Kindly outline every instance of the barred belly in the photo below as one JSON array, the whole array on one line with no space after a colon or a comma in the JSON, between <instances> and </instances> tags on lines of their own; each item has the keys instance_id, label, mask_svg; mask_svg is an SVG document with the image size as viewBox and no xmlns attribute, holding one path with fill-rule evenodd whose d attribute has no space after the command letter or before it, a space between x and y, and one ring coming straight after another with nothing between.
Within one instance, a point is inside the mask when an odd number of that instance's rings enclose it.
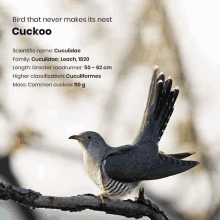
<instances>
[{"instance_id":1,"label":"barred belly","mask_svg":"<svg viewBox=\"0 0 220 220\"><path fill-rule=\"evenodd\" d=\"M123 197L129 194L138 186L140 181L138 181L131 183L119 182L121 181L114 180L109 177L105 171L104 167L105 163L105 161L104 161L101 166L100 173L100 180L98 185L101 190L105 192L107 196L112 197Z\"/></svg>"}]
</instances>

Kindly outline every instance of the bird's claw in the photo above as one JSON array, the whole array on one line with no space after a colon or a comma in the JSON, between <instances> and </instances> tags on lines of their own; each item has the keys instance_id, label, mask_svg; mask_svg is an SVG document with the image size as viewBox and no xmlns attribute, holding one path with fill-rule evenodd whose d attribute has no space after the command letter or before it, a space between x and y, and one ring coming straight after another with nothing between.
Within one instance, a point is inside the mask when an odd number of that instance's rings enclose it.
<instances>
[{"instance_id":1,"label":"bird's claw","mask_svg":"<svg viewBox=\"0 0 220 220\"><path fill-rule=\"evenodd\" d=\"M110 198L104 193L99 195L98 194L97 198L101 199L102 204L104 204L104 198L110 200Z\"/></svg>"}]
</instances>

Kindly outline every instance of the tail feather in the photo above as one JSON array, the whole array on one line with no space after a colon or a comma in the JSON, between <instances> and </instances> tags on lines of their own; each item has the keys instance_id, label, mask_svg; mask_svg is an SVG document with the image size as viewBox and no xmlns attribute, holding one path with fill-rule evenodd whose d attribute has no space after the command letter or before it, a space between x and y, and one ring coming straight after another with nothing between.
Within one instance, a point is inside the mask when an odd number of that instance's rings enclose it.
<instances>
[{"instance_id":1,"label":"tail feather","mask_svg":"<svg viewBox=\"0 0 220 220\"><path fill-rule=\"evenodd\" d=\"M171 116L174 110L174 105L179 93L179 90L175 88L174 90L170 92L169 97L167 103L167 105L165 105L163 112L161 115L159 129L159 133L158 140L160 140L163 134L164 130L165 130Z\"/></svg>"},{"instance_id":2,"label":"tail feather","mask_svg":"<svg viewBox=\"0 0 220 220\"><path fill-rule=\"evenodd\" d=\"M145 112L147 112L147 111L150 107L151 106L152 106L155 100L155 93L156 77L158 68L156 68L153 75L151 82L149 93L146 107Z\"/></svg>"},{"instance_id":3,"label":"tail feather","mask_svg":"<svg viewBox=\"0 0 220 220\"><path fill-rule=\"evenodd\" d=\"M154 114L154 118L157 119L157 117L160 113L161 101L162 101L161 98L163 91L163 84L164 84L162 80L160 80L157 82L156 89L156 96L157 94L155 101L155 106L156 108Z\"/></svg>"},{"instance_id":4,"label":"tail feather","mask_svg":"<svg viewBox=\"0 0 220 220\"><path fill-rule=\"evenodd\" d=\"M179 93L179 88L172 89L172 80L169 76L165 81L164 73L158 74L160 68L156 67L152 79L148 99L142 122L138 133L133 143L134 145L140 142L145 141L152 141L157 142L160 140L172 114L174 105Z\"/></svg>"},{"instance_id":5,"label":"tail feather","mask_svg":"<svg viewBox=\"0 0 220 220\"><path fill-rule=\"evenodd\" d=\"M158 76L157 78L157 82L161 80L163 83L165 79L164 74L162 71Z\"/></svg>"},{"instance_id":6,"label":"tail feather","mask_svg":"<svg viewBox=\"0 0 220 220\"><path fill-rule=\"evenodd\" d=\"M162 73L158 76L157 80L156 91L157 97L155 105L156 107L154 118L155 123L158 128L157 138L158 142L160 140L167 125L172 114L174 109L174 105L179 93L179 91L178 87L173 90L171 89L172 87L172 80L169 76L168 78L165 82L160 79L164 79L164 74Z\"/></svg>"},{"instance_id":7,"label":"tail feather","mask_svg":"<svg viewBox=\"0 0 220 220\"><path fill-rule=\"evenodd\" d=\"M169 77L165 82L163 86L163 92L160 97L160 104L158 105L157 114L155 118L157 120L159 117L161 112L166 105L167 103L167 106L169 102L168 100L170 96L170 93L172 85L172 81Z\"/></svg>"}]
</instances>

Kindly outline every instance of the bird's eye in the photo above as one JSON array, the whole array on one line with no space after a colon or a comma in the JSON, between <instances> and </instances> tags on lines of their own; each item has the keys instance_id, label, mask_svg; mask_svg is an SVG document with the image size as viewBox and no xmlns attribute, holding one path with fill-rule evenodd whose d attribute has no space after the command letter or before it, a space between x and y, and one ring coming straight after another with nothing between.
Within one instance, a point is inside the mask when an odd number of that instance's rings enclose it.
<instances>
[{"instance_id":1,"label":"bird's eye","mask_svg":"<svg viewBox=\"0 0 220 220\"><path fill-rule=\"evenodd\" d=\"M92 138L91 134L90 136L89 134L86 138L89 140L93 139Z\"/></svg>"}]
</instances>

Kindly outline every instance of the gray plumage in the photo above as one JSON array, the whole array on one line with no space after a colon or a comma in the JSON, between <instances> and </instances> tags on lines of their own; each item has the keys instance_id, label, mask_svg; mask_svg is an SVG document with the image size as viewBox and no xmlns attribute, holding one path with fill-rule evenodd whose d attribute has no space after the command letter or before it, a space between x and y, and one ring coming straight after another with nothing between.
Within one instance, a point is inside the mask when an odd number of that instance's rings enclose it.
<instances>
[{"instance_id":1,"label":"gray plumage","mask_svg":"<svg viewBox=\"0 0 220 220\"><path fill-rule=\"evenodd\" d=\"M132 192L132 191L141 181L158 179L178 174L190 169L199 164L197 161L184 161L183 159L195 153L166 154L158 151L158 143L162 136L174 109L174 105L179 93L179 88L172 89L172 80L169 76L166 81L163 73L158 74L158 68L156 68L153 75L150 88L149 95L143 119L140 128L136 137L132 144L113 148L106 144L103 138L98 133L90 131L84 132L78 135L74 135L68 138L78 140L83 149L83 155L84 163L87 173L97 186L103 191L106 196L113 197L122 197Z\"/></svg>"}]
</instances>

